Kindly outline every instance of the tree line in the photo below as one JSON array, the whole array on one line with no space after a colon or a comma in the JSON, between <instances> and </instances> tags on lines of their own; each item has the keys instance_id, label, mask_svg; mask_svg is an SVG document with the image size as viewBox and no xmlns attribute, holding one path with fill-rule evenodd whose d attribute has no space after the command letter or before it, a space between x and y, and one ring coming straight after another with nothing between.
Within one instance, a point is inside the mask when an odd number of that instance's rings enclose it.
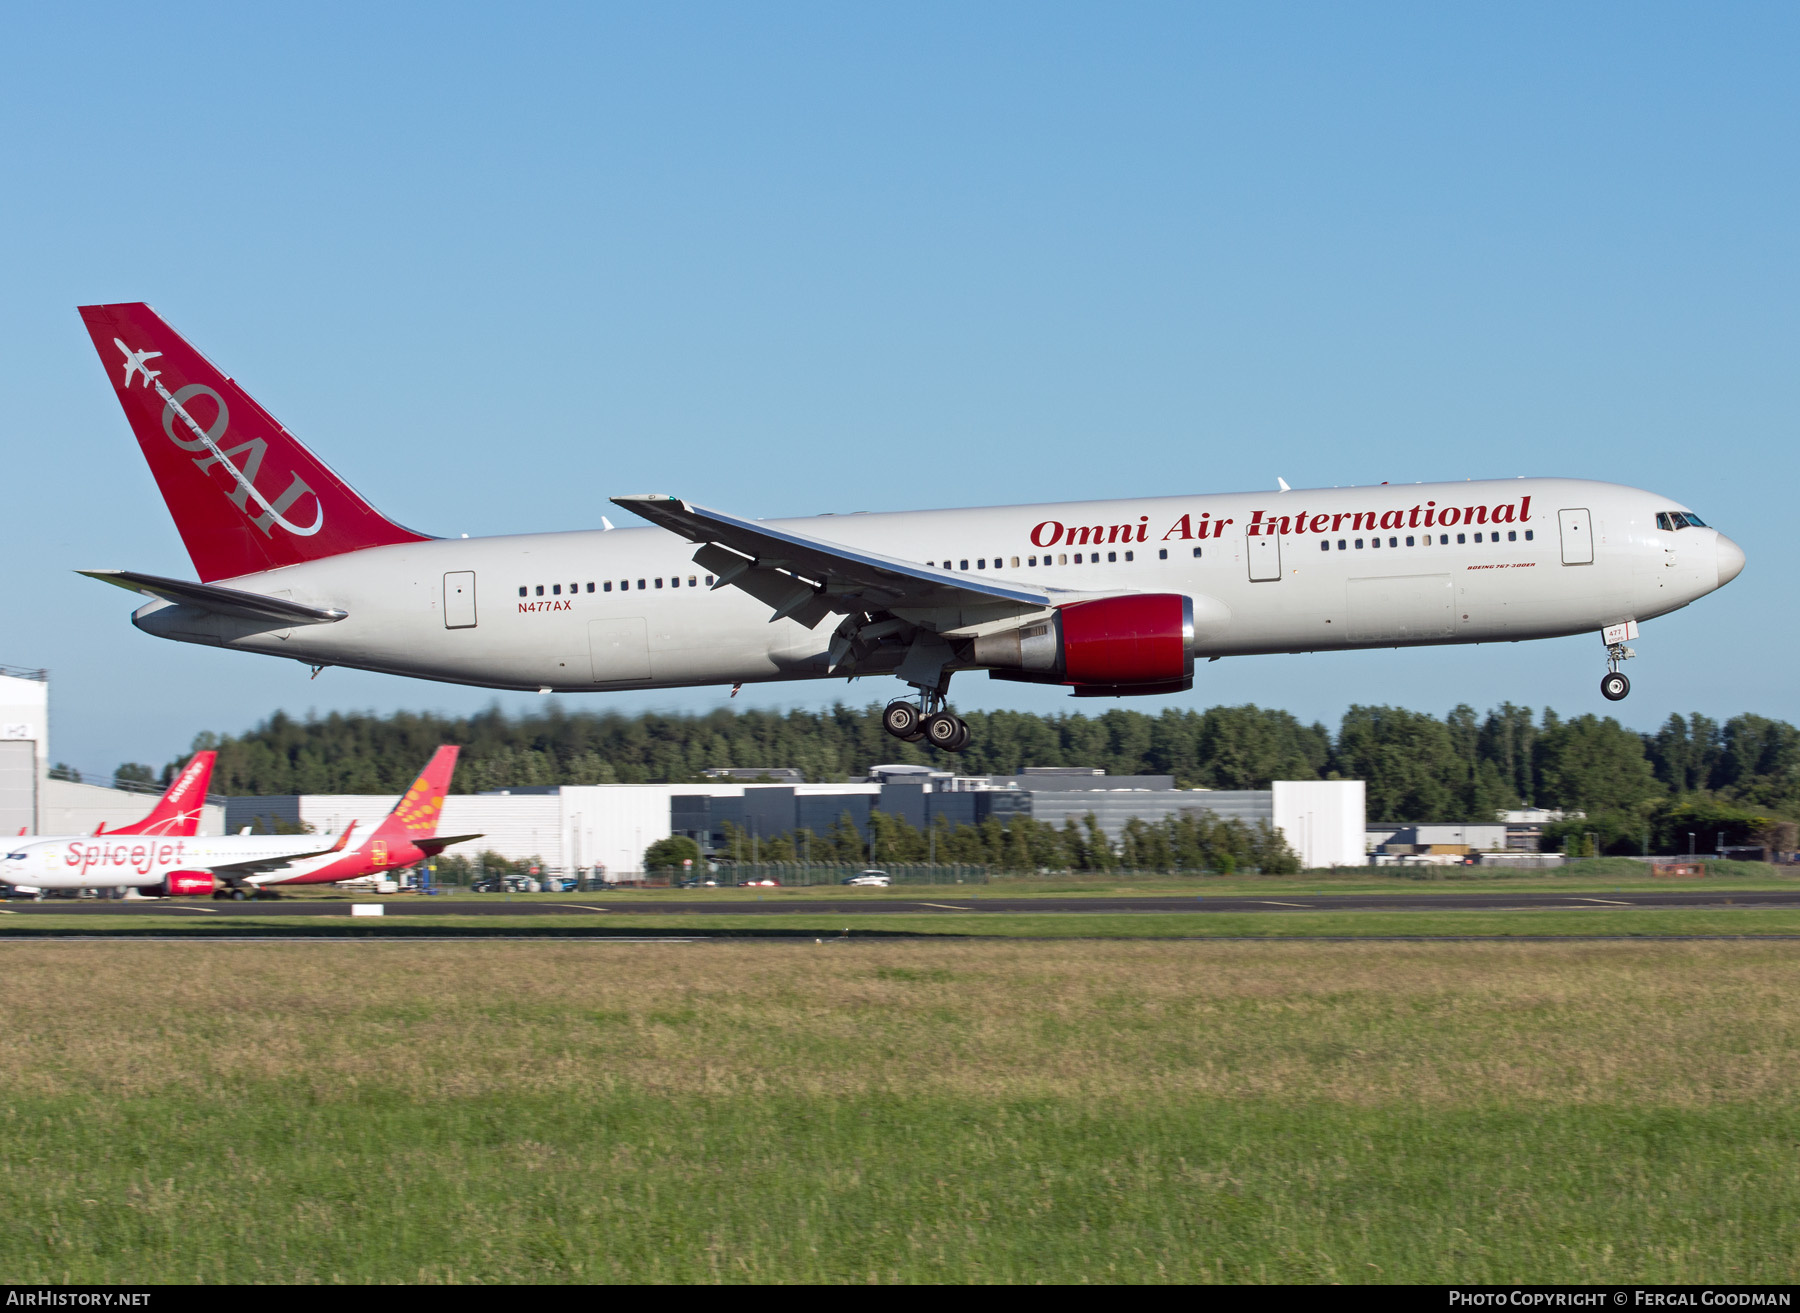
<instances>
[{"instance_id":1,"label":"tree line","mask_svg":"<svg viewBox=\"0 0 1800 1313\"><path fill-rule=\"evenodd\" d=\"M464 746L453 787L461 793L533 785L696 781L711 767L796 767L811 781L844 780L891 761L949 766L963 774L1014 774L1025 766L1090 765L1114 774L1170 774L1181 788L1263 789L1274 779L1358 778L1366 780L1371 821L1488 820L1496 810L1530 805L1587 814L1552 834L1590 836L1601 851L1678 850L1694 832L1698 848L1746 840L1757 825L1800 819L1800 729L1749 713L1720 722L1702 715L1673 716L1653 734L1629 730L1610 717L1560 715L1507 703L1482 714L1463 704L1441 717L1397 707L1352 705L1335 730L1255 705L1148 713L1118 707L1101 713L967 712L974 743L955 761L895 740L879 727L880 705L783 712L721 709L697 715L572 710L554 701L540 710L512 716L496 707L472 715L340 713L300 718L278 712L241 735L200 734L192 748L219 750L213 790L225 794L400 793L440 742ZM133 780L157 773L128 762L119 774ZM179 759L161 768L164 782L180 767Z\"/></svg>"}]
</instances>

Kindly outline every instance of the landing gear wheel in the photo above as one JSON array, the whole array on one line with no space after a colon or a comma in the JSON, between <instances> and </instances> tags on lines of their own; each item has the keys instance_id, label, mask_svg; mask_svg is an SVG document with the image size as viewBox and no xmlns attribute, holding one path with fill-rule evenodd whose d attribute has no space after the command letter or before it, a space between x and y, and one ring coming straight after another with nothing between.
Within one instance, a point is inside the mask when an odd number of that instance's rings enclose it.
<instances>
[{"instance_id":1,"label":"landing gear wheel","mask_svg":"<svg viewBox=\"0 0 1800 1313\"><path fill-rule=\"evenodd\" d=\"M968 727L960 718L949 712L937 712L925 718L923 724L925 741L933 747L952 752L959 751L968 744L970 733Z\"/></svg>"},{"instance_id":2,"label":"landing gear wheel","mask_svg":"<svg viewBox=\"0 0 1800 1313\"><path fill-rule=\"evenodd\" d=\"M924 735L921 712L914 704L904 701L897 701L888 705L882 716L883 727L890 735L908 742L916 742Z\"/></svg>"},{"instance_id":3,"label":"landing gear wheel","mask_svg":"<svg viewBox=\"0 0 1800 1313\"><path fill-rule=\"evenodd\" d=\"M1621 673L1614 671L1604 676L1601 682L1601 690L1603 697L1610 701L1621 701L1628 695L1630 690L1630 680Z\"/></svg>"},{"instance_id":4,"label":"landing gear wheel","mask_svg":"<svg viewBox=\"0 0 1800 1313\"><path fill-rule=\"evenodd\" d=\"M230 894L230 898L235 901L244 901L248 899L247 893L242 888L233 888Z\"/></svg>"}]
</instances>

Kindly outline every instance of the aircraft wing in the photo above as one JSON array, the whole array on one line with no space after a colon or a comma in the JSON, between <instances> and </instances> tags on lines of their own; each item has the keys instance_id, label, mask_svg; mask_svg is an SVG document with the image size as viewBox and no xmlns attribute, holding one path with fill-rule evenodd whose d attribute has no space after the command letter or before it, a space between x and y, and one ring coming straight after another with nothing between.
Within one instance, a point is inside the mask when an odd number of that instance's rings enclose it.
<instances>
[{"instance_id":1,"label":"aircraft wing","mask_svg":"<svg viewBox=\"0 0 1800 1313\"><path fill-rule=\"evenodd\" d=\"M955 628L960 612L1030 612L1077 600L1088 595L1070 590L1040 587L931 567L747 520L665 495L637 495L611 498L614 503L701 546L692 559L718 576L717 587L732 583L776 608L771 620L791 616L811 629L827 614L904 610L909 613L939 613L953 622L947 626L917 615L929 628Z\"/></svg>"},{"instance_id":2,"label":"aircraft wing","mask_svg":"<svg viewBox=\"0 0 1800 1313\"><path fill-rule=\"evenodd\" d=\"M211 863L206 869L229 882L264 873L279 871L296 862L344 851L357 825L353 820L334 842L311 851L284 854L280 856L254 859L238 862Z\"/></svg>"},{"instance_id":3,"label":"aircraft wing","mask_svg":"<svg viewBox=\"0 0 1800 1313\"><path fill-rule=\"evenodd\" d=\"M84 570L77 573L131 591L216 613L262 621L278 621L288 625L332 623L345 618L348 613L340 609L325 609L308 606L283 598L261 595L215 585L173 579L130 571L112 570Z\"/></svg>"}]
</instances>

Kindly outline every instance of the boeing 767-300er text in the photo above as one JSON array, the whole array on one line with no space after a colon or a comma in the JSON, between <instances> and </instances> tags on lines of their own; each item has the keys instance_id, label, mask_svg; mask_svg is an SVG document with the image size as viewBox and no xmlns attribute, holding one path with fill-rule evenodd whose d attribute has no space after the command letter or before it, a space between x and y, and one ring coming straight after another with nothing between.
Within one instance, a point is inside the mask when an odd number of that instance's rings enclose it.
<instances>
[{"instance_id":1,"label":"boeing 767-300er text","mask_svg":"<svg viewBox=\"0 0 1800 1313\"><path fill-rule=\"evenodd\" d=\"M887 707L889 733L953 751L967 745L969 730L943 703L954 671L986 670L992 678L1068 686L1077 697L1158 694L1190 689L1197 658L1532 639L1596 632L1606 644L1605 697L1624 698L1630 685L1619 669L1640 622L1678 609L1732 580L1745 564L1742 550L1674 499L1616 484L1549 478L1181 496L754 521L661 494L613 498L654 527L441 540L385 519L145 304L82 307L82 316L201 579L198 583L115 569L85 572L153 598L132 616L139 629L162 637L339 666L495 688L588 691L893 674L918 692Z\"/></svg>"}]
</instances>

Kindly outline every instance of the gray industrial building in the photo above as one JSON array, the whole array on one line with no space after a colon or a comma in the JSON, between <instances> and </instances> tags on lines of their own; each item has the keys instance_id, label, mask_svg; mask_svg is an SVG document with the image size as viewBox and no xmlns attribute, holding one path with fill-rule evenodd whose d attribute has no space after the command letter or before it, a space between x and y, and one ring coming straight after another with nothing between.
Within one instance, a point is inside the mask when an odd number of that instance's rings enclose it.
<instances>
[{"instance_id":1,"label":"gray industrial building","mask_svg":"<svg viewBox=\"0 0 1800 1313\"><path fill-rule=\"evenodd\" d=\"M866 841L874 811L901 817L923 831L943 821L954 827L1023 815L1058 825L1090 815L1115 842L1133 816L1153 823L1191 809L1275 826L1310 866L1361 864L1363 860L1363 788L1359 781L1276 782L1270 791L1177 790L1168 776L1109 777L1097 770L1031 769L1015 776L960 777L918 765L875 766L865 781L826 784L741 782L744 776L781 779L789 773L756 769L701 783L530 787L446 798L440 824L444 832L483 836L450 851L472 854L488 849L512 860L534 857L561 871L604 872L608 878L629 878L648 844L675 834L691 837L707 852L725 847L727 822L749 837L768 838L803 829L822 835L847 817ZM352 821L366 827L377 822L396 800L380 795L292 795L231 798L226 813L227 829L274 818L334 833Z\"/></svg>"}]
</instances>

